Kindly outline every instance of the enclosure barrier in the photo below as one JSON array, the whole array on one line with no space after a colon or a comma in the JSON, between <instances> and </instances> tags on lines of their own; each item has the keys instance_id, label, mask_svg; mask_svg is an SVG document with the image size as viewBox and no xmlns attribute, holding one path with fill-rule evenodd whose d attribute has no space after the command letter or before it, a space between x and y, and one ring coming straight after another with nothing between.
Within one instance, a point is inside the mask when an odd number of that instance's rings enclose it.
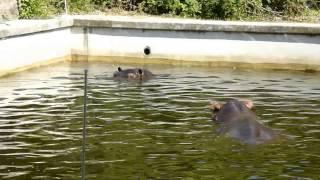
<instances>
[{"instance_id":1,"label":"enclosure barrier","mask_svg":"<svg viewBox=\"0 0 320 180\"><path fill-rule=\"evenodd\" d=\"M84 71L84 88L83 105L83 120L82 137L82 148L81 165L81 179L84 180L85 178L85 162L86 138L86 131L87 113L87 87L88 75L88 71L86 68Z\"/></svg>"},{"instance_id":2,"label":"enclosure barrier","mask_svg":"<svg viewBox=\"0 0 320 180\"><path fill-rule=\"evenodd\" d=\"M230 22L183 19L176 19L145 17L94 16L63 16L58 18L46 20L26 20L10 21L0 25L0 47L1 57L0 76L47 64L64 61L97 61L147 63L157 63L189 65L222 66L252 68L285 69L320 71L320 24L291 23Z\"/></svg>"}]
</instances>

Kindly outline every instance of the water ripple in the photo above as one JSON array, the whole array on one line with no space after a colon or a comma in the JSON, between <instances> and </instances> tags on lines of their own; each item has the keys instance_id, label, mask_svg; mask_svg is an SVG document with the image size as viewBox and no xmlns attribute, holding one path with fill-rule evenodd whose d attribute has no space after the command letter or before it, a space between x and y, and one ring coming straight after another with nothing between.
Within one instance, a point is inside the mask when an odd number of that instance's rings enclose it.
<instances>
[{"instance_id":1,"label":"water ripple","mask_svg":"<svg viewBox=\"0 0 320 180\"><path fill-rule=\"evenodd\" d=\"M5 78L0 79L0 179L79 179L81 143L82 132L83 72L84 67L89 69L87 147L87 179L223 179L251 179L265 178L267 179L296 178L314 179L319 176L320 122L319 124L320 101L319 74L312 76L308 74L292 72L262 71L170 66L147 66L157 75L155 79L142 83L113 81L110 77L118 65L114 64L93 63L89 65L78 63L62 64L26 72ZM256 111L263 123L280 130L292 138L286 141L265 146L248 147L216 134L216 127L211 121L207 106L210 100L224 101L230 98L252 99L255 103Z\"/></svg>"}]
</instances>

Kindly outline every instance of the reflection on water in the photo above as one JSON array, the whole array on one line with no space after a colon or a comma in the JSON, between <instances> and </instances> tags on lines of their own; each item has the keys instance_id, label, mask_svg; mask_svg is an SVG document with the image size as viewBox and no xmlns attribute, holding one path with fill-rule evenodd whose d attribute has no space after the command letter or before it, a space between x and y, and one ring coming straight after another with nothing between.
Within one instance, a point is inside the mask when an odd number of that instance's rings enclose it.
<instances>
[{"instance_id":1,"label":"reflection on water","mask_svg":"<svg viewBox=\"0 0 320 180\"><path fill-rule=\"evenodd\" d=\"M87 159L87 179L94 179L251 179L268 178L279 179L288 179L292 177L316 179L320 176L320 111L320 74L308 74L297 72L286 72L245 70L147 65L158 77L143 83L114 81L110 78L118 65L98 63L89 65L89 89ZM80 179L80 148L81 144L83 64L76 63L58 65L26 72L0 79L0 179ZM280 130L292 138L269 145L247 146L223 137L218 137L215 131L216 127L210 120L210 113L206 106L211 99L222 101L235 97L254 100L256 111L264 123L273 128Z\"/></svg>"}]
</instances>

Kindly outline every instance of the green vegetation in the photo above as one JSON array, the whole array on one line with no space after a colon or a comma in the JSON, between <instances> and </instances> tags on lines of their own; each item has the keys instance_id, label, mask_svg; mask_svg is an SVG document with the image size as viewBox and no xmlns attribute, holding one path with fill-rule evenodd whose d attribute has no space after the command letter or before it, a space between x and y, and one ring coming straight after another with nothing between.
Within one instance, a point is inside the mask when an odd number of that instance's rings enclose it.
<instances>
[{"instance_id":1,"label":"green vegetation","mask_svg":"<svg viewBox=\"0 0 320 180\"><path fill-rule=\"evenodd\" d=\"M22 19L45 18L56 15L64 13L64 0L22 0L20 1L19 14L21 19ZM69 10L71 12L74 14L77 13L87 13L93 10L91 0L68 0Z\"/></svg>"},{"instance_id":2,"label":"green vegetation","mask_svg":"<svg viewBox=\"0 0 320 180\"><path fill-rule=\"evenodd\" d=\"M206 19L239 20L267 20L312 21L312 17L318 21L320 13L319 9L320 5L320 0L68 0L68 7L71 14L99 13L118 12L123 12L137 14L162 15L180 17L188 17ZM53 16L64 12L64 0L21 0L20 5L20 18L28 19L33 18L41 18Z\"/></svg>"},{"instance_id":3,"label":"green vegetation","mask_svg":"<svg viewBox=\"0 0 320 180\"><path fill-rule=\"evenodd\" d=\"M19 10L19 14L20 18L30 19L31 18L37 17L42 18L42 17L46 17L50 14L55 12L51 11L55 9L50 9L48 8L52 6L47 6L46 1L38 0L21 0Z\"/></svg>"}]
</instances>

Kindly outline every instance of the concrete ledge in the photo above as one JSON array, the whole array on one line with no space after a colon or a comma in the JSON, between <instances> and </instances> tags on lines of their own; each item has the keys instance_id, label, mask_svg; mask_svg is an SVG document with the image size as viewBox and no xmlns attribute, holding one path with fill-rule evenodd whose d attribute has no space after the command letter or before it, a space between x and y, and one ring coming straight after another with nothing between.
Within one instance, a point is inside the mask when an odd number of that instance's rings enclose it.
<instances>
[{"instance_id":1,"label":"concrete ledge","mask_svg":"<svg viewBox=\"0 0 320 180\"><path fill-rule=\"evenodd\" d=\"M82 27L98 27L119 28L142 29L166 30L181 31L189 31L224 32L245 32L256 33L297 34L308 34L313 35L320 34L320 24L300 23L279 23L257 22L247 22L225 21L200 20L186 19L157 18L151 17L134 17L112 16L73 16L73 26Z\"/></svg>"},{"instance_id":2,"label":"concrete ledge","mask_svg":"<svg viewBox=\"0 0 320 180\"><path fill-rule=\"evenodd\" d=\"M73 24L73 18L64 17L62 18L43 20L22 20L10 21L0 24L0 39L5 38L9 38L9 37L25 35L29 34L36 33L53 30L58 29L71 27Z\"/></svg>"},{"instance_id":3,"label":"concrete ledge","mask_svg":"<svg viewBox=\"0 0 320 180\"><path fill-rule=\"evenodd\" d=\"M257 33L280 34L295 34L320 35L320 24L298 23L277 23L255 22L243 22L221 21L198 20L186 19L157 18L151 17L135 17L113 16L63 16L55 19L41 20L22 20L10 21L0 24L0 39L5 38L39 32L47 31L62 28L73 27L97 27L112 28L135 29L163 30L174 31L195 31L202 32L200 31L209 32L239 32Z\"/></svg>"}]
</instances>

